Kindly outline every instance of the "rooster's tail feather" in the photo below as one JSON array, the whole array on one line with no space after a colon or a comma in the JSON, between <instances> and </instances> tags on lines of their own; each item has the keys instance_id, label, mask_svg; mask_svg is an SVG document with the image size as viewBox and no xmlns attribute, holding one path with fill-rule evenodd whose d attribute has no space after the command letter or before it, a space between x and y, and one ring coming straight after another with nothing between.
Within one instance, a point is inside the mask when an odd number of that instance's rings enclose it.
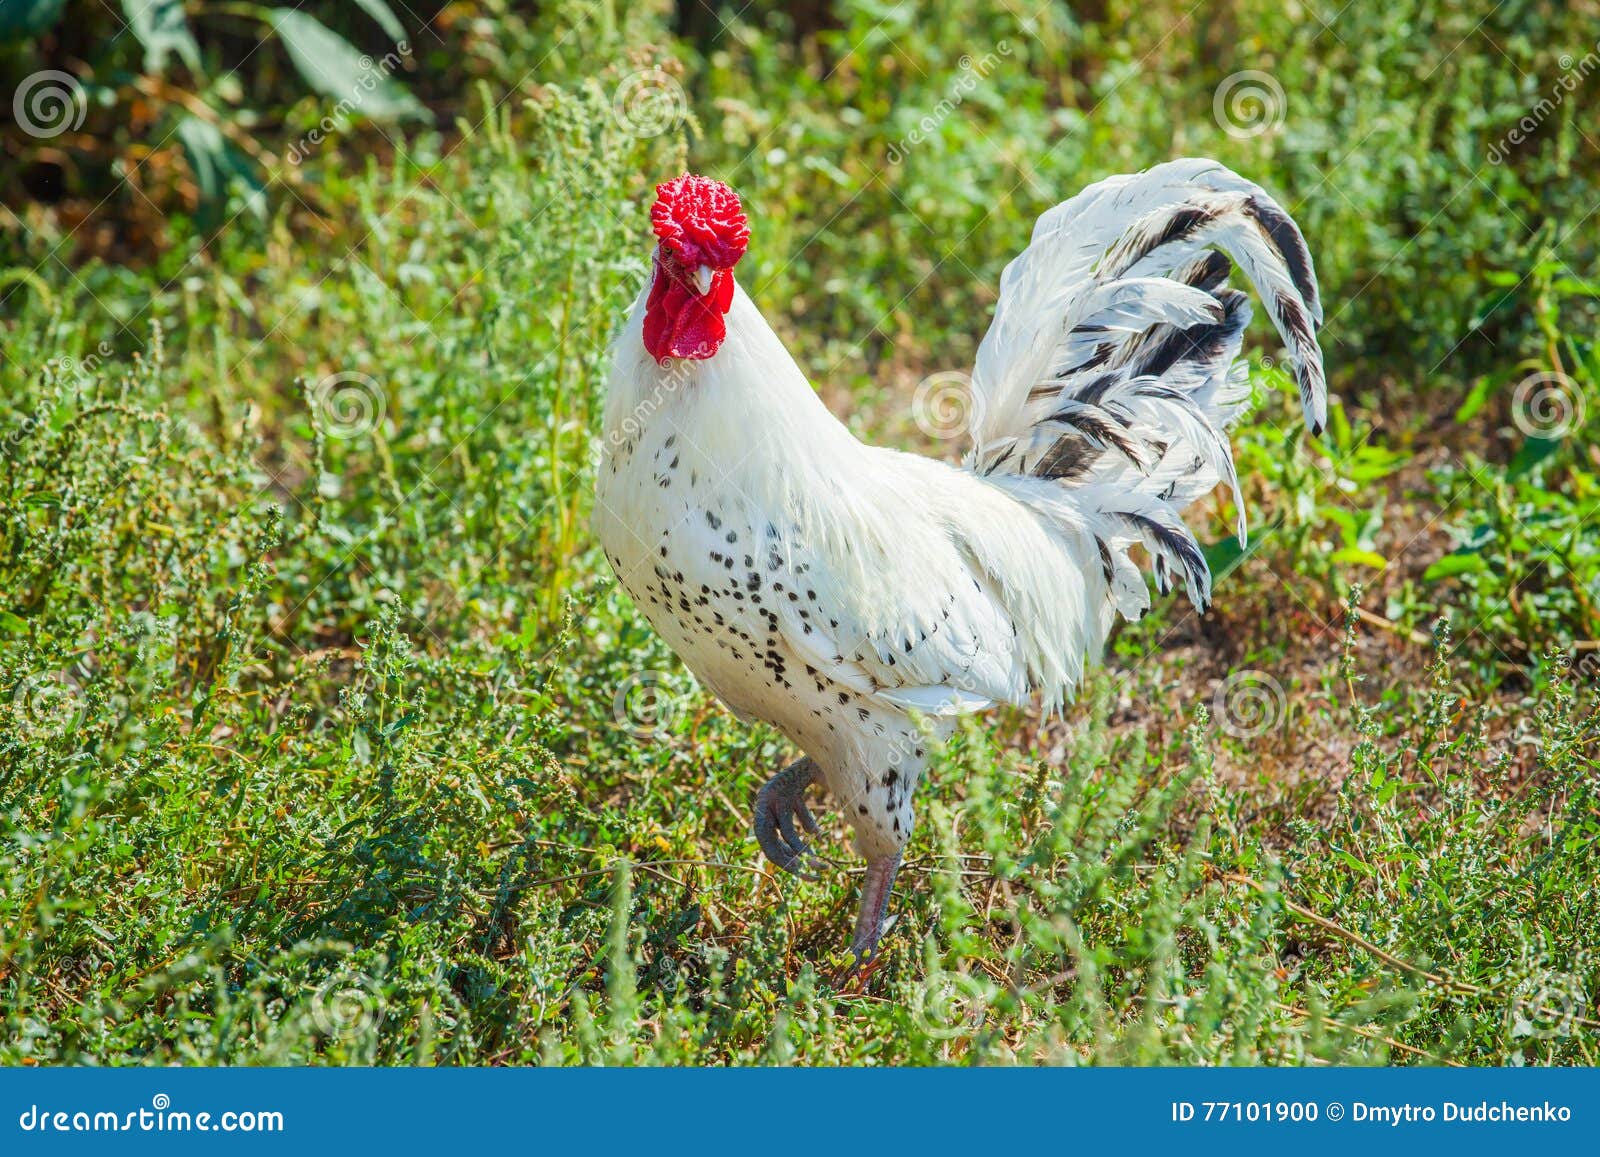
<instances>
[{"instance_id":1,"label":"rooster's tail feather","mask_svg":"<svg viewBox=\"0 0 1600 1157\"><path fill-rule=\"evenodd\" d=\"M1048 480L1059 485L1046 497L1032 484L1006 488L1030 493L1033 506L1072 508L1072 524L1092 535L1111 608L1132 618L1148 607L1148 594L1126 551L1137 541L1146 547L1163 592L1180 576L1194 602L1203 608L1210 599L1210 573L1199 545L1179 514L1219 482L1237 489L1235 469L1226 433L1250 397L1239 353L1251 312L1247 295L1224 285L1233 258L1259 291L1288 348L1308 424L1318 432L1326 417L1326 388L1315 330L1322 317L1311 258L1297 226L1262 190L1213 161L1183 160L1099 183L1040 217L1030 247L1006 268L994 321L979 350L973 381L980 412L971 467L997 481ZM1246 536L1241 503L1237 534Z\"/></svg>"}]
</instances>

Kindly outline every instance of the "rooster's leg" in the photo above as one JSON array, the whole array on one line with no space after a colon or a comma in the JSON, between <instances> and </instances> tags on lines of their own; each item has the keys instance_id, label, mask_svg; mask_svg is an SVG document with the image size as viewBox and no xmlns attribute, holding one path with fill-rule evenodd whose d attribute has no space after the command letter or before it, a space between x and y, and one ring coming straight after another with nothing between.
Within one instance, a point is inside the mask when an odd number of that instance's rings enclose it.
<instances>
[{"instance_id":1,"label":"rooster's leg","mask_svg":"<svg viewBox=\"0 0 1600 1157\"><path fill-rule=\"evenodd\" d=\"M888 856L868 861L862 888L862 895L851 948L854 958L852 973L874 964L878 944L883 932L893 883L902 859L901 854L897 852Z\"/></svg>"},{"instance_id":2,"label":"rooster's leg","mask_svg":"<svg viewBox=\"0 0 1600 1157\"><path fill-rule=\"evenodd\" d=\"M804 800L805 790L820 777L819 769L809 757L804 757L773 776L759 791L755 802L754 831L764 855L779 868L805 878L814 878L800 869L801 861L809 852L796 826L797 819L806 832L817 835L819 828Z\"/></svg>"}]
</instances>

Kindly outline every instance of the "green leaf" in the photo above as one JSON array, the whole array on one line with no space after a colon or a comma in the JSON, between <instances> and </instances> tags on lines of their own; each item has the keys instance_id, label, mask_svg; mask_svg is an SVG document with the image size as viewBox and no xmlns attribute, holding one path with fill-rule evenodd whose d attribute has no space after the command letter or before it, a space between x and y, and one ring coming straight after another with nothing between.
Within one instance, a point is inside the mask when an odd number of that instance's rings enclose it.
<instances>
[{"instance_id":1,"label":"green leaf","mask_svg":"<svg viewBox=\"0 0 1600 1157\"><path fill-rule=\"evenodd\" d=\"M1329 436L1336 446L1350 446L1353 441L1353 433L1343 405L1336 401L1328 406L1328 418Z\"/></svg>"},{"instance_id":2,"label":"green leaf","mask_svg":"<svg viewBox=\"0 0 1600 1157\"><path fill-rule=\"evenodd\" d=\"M1562 442L1558 439L1553 440L1529 436L1520 446L1507 467L1507 478L1513 480L1521 479L1529 473L1537 466L1561 448Z\"/></svg>"},{"instance_id":3,"label":"green leaf","mask_svg":"<svg viewBox=\"0 0 1600 1157\"><path fill-rule=\"evenodd\" d=\"M1375 869L1370 865L1344 849L1336 847L1332 850L1338 858L1354 871L1369 877L1376 874Z\"/></svg>"},{"instance_id":4,"label":"green leaf","mask_svg":"<svg viewBox=\"0 0 1600 1157\"><path fill-rule=\"evenodd\" d=\"M1231 535L1213 544L1203 545L1202 550L1215 582L1218 582L1241 562L1246 553L1240 546L1237 536Z\"/></svg>"},{"instance_id":5,"label":"green leaf","mask_svg":"<svg viewBox=\"0 0 1600 1157\"><path fill-rule=\"evenodd\" d=\"M1475 382L1466 399L1458 409L1454 419L1459 423L1463 423L1471 419L1496 392L1518 375L1520 371L1515 367L1505 367L1486 374Z\"/></svg>"},{"instance_id":6,"label":"green leaf","mask_svg":"<svg viewBox=\"0 0 1600 1157\"><path fill-rule=\"evenodd\" d=\"M1495 392L1501 383L1493 376L1487 375L1478 379L1455 414L1453 419L1459 424L1464 424L1472 419Z\"/></svg>"},{"instance_id":7,"label":"green leaf","mask_svg":"<svg viewBox=\"0 0 1600 1157\"><path fill-rule=\"evenodd\" d=\"M418 711L409 711L383 729L382 735L385 740L391 738L413 722L418 718Z\"/></svg>"},{"instance_id":8,"label":"green leaf","mask_svg":"<svg viewBox=\"0 0 1600 1157\"><path fill-rule=\"evenodd\" d=\"M60 18L65 0L0 0L0 34L9 38L33 35L50 27Z\"/></svg>"},{"instance_id":9,"label":"green leaf","mask_svg":"<svg viewBox=\"0 0 1600 1157\"><path fill-rule=\"evenodd\" d=\"M1381 555L1373 551L1356 547L1347 547L1334 552L1331 558L1334 563L1361 565L1380 570L1384 569L1388 564L1386 559Z\"/></svg>"},{"instance_id":10,"label":"green leaf","mask_svg":"<svg viewBox=\"0 0 1600 1157\"><path fill-rule=\"evenodd\" d=\"M1203 544L1201 548L1213 577L1214 583L1218 584L1247 559L1254 554L1281 529L1283 521L1281 516L1251 535L1248 547L1241 547L1237 535L1230 535L1212 544Z\"/></svg>"},{"instance_id":11,"label":"green leaf","mask_svg":"<svg viewBox=\"0 0 1600 1157\"><path fill-rule=\"evenodd\" d=\"M1341 472L1353 482L1370 482L1386 477L1399 469L1409 461L1410 455L1404 452L1368 444L1352 455Z\"/></svg>"},{"instance_id":12,"label":"green leaf","mask_svg":"<svg viewBox=\"0 0 1600 1157\"><path fill-rule=\"evenodd\" d=\"M203 217L207 205L222 201L225 185L218 159L225 142L219 131L210 124L191 115L186 117L178 124L176 132L183 147L191 170L197 184Z\"/></svg>"},{"instance_id":13,"label":"green leaf","mask_svg":"<svg viewBox=\"0 0 1600 1157\"><path fill-rule=\"evenodd\" d=\"M380 121L428 115L414 97L378 67L376 62L310 16L291 9L279 8L271 11L273 25L299 74L314 91L339 103L341 113L357 113Z\"/></svg>"},{"instance_id":14,"label":"green leaf","mask_svg":"<svg viewBox=\"0 0 1600 1157\"><path fill-rule=\"evenodd\" d=\"M231 185L236 182L247 190L246 207L258 217L265 217L266 204L264 189L251 162L232 146L214 124L191 115L179 122L176 131L201 194L198 217L203 228L210 229L220 225Z\"/></svg>"},{"instance_id":15,"label":"green leaf","mask_svg":"<svg viewBox=\"0 0 1600 1157\"><path fill-rule=\"evenodd\" d=\"M1476 573L1487 569L1488 563L1481 555L1473 553L1454 553L1445 556L1434 563L1423 574L1423 581L1432 581L1467 573Z\"/></svg>"},{"instance_id":16,"label":"green leaf","mask_svg":"<svg viewBox=\"0 0 1600 1157\"><path fill-rule=\"evenodd\" d=\"M168 54L175 51L194 74L201 71L199 47L189 28L182 0L121 0L129 26L145 49L144 70L156 76L164 72Z\"/></svg>"},{"instance_id":17,"label":"green leaf","mask_svg":"<svg viewBox=\"0 0 1600 1157\"><path fill-rule=\"evenodd\" d=\"M397 45L405 43L405 30L385 0L355 0L356 4L372 18Z\"/></svg>"},{"instance_id":18,"label":"green leaf","mask_svg":"<svg viewBox=\"0 0 1600 1157\"><path fill-rule=\"evenodd\" d=\"M1561 277L1552 282L1552 288L1564 294L1576 296L1600 297L1600 282L1586 281L1573 277Z\"/></svg>"}]
</instances>

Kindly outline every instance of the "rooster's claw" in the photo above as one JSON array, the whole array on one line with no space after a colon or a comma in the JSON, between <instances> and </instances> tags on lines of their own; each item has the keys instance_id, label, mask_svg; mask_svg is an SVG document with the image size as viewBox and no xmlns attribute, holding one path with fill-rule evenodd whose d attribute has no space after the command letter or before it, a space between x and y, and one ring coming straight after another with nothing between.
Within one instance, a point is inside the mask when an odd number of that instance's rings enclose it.
<instances>
[{"instance_id":1,"label":"rooster's claw","mask_svg":"<svg viewBox=\"0 0 1600 1157\"><path fill-rule=\"evenodd\" d=\"M796 819L806 832L815 835L821 831L804 800L805 789L817 779L817 768L810 758L803 758L772 777L759 791L755 802L754 832L763 853L774 865L803 879L816 879L815 874L802 870L801 863L811 855L796 825Z\"/></svg>"}]
</instances>

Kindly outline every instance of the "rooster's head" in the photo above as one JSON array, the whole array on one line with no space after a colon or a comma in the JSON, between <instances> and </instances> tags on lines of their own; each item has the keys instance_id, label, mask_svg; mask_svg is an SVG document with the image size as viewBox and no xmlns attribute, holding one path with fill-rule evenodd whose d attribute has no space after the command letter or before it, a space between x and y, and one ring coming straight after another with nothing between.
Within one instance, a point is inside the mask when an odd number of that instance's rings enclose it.
<instances>
[{"instance_id":1,"label":"rooster's head","mask_svg":"<svg viewBox=\"0 0 1600 1157\"><path fill-rule=\"evenodd\" d=\"M651 210L652 227L659 240L643 326L644 345L658 362L671 358L705 359L715 355L725 337L724 317L735 296L732 270L744 254L749 240L749 226L737 195L723 182L688 173L656 187L657 198Z\"/></svg>"}]
</instances>

